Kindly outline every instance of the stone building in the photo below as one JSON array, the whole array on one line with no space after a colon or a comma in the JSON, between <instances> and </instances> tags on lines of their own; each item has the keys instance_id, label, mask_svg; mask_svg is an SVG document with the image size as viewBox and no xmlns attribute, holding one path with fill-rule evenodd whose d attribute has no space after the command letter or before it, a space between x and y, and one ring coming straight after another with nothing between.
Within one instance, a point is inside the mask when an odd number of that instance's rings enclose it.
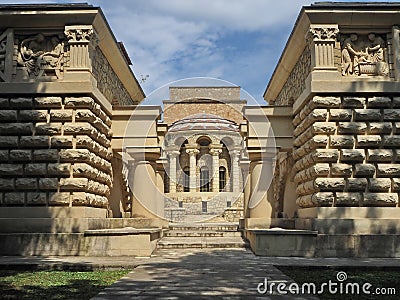
<instances>
[{"instance_id":1,"label":"stone building","mask_svg":"<svg viewBox=\"0 0 400 300\"><path fill-rule=\"evenodd\" d=\"M0 8L0 254L49 255L150 255L167 227L173 222L235 223L240 225L254 252L259 255L318 256L398 257L400 220L399 205L400 181L400 102L399 83L400 69L399 4L391 3L378 4L321 3L302 8L286 46L264 93L265 106L251 106L240 96L240 87L170 87L169 99L164 99L163 106L139 106L145 96L130 68L131 63L122 43L116 41L100 9L86 4L50 5L8 5Z\"/></svg>"}]
</instances>

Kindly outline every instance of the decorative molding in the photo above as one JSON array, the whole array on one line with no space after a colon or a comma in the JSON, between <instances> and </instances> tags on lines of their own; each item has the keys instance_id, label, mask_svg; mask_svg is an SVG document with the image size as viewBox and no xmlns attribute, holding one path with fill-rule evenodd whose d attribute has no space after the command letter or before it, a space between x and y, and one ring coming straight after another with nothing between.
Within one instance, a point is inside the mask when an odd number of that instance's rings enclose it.
<instances>
[{"instance_id":1,"label":"decorative molding","mask_svg":"<svg viewBox=\"0 0 400 300\"><path fill-rule=\"evenodd\" d=\"M69 44L88 44L92 41L98 42L97 34L91 25L74 25L72 26L65 26L65 28L64 32Z\"/></svg>"},{"instance_id":2,"label":"decorative molding","mask_svg":"<svg viewBox=\"0 0 400 300\"><path fill-rule=\"evenodd\" d=\"M309 31L309 33L314 41L328 40L332 40L335 41L338 35L339 31L338 27L336 26L326 25L328 26L320 25L311 25Z\"/></svg>"}]
</instances>

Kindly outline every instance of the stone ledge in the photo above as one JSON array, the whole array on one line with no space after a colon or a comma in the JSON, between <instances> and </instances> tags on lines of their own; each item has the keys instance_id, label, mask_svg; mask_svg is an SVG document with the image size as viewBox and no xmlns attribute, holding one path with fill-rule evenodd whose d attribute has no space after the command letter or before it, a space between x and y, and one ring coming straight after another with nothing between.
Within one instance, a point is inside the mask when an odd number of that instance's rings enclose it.
<instances>
[{"instance_id":1,"label":"stone ledge","mask_svg":"<svg viewBox=\"0 0 400 300\"><path fill-rule=\"evenodd\" d=\"M124 227L126 228L105 229L84 230L84 235L87 236L114 236L133 235L148 234L161 233L162 231L161 229L157 228L147 228L139 229L131 227Z\"/></svg>"}]
</instances>

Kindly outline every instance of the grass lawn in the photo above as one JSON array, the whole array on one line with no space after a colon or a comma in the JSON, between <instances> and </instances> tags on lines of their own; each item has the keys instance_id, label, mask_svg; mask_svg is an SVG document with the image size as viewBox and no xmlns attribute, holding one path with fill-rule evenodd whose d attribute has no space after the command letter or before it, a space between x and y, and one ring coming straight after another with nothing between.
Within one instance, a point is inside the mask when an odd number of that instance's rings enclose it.
<instances>
[{"instance_id":1,"label":"grass lawn","mask_svg":"<svg viewBox=\"0 0 400 300\"><path fill-rule=\"evenodd\" d=\"M330 279L333 283L340 283L337 278L338 272L345 272L347 276L347 279L342 281L343 285L343 294L340 294L339 286L336 294L329 293L328 288L324 288L324 291L321 295L315 295L321 299L380 299L389 300L400 299L400 269L393 269L361 268L357 269L353 268L344 268L338 269L314 267L278 267L281 271L290 277L299 284L308 283L316 283L317 289L324 283L328 283ZM351 292L351 287L349 286L348 292L346 295L346 283L358 283L361 291L359 295ZM371 292L370 295L362 293L362 286L368 283L372 285L366 290ZM387 295L382 295L384 293Z\"/></svg>"},{"instance_id":2,"label":"grass lawn","mask_svg":"<svg viewBox=\"0 0 400 300\"><path fill-rule=\"evenodd\" d=\"M34 300L38 299L42 300L47 299L81 299L79 300L89 299L97 294L105 287L110 285L128 273L129 270L106 271L104 270L83 272L65 271L30 271L8 270L0 270L0 299L27 299Z\"/></svg>"}]
</instances>

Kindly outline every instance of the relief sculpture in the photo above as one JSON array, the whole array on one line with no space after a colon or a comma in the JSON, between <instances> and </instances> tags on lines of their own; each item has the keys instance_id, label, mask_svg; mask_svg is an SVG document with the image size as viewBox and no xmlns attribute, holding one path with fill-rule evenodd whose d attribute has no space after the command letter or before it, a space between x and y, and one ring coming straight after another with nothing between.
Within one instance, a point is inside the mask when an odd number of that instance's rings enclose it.
<instances>
[{"instance_id":1,"label":"relief sculpture","mask_svg":"<svg viewBox=\"0 0 400 300\"><path fill-rule=\"evenodd\" d=\"M43 76L56 76L57 78L61 78L61 72L63 67L64 45L60 36L55 36L47 37L40 33L34 36L28 37L21 41L18 54L18 65L24 67L27 73L30 78L39 78Z\"/></svg>"},{"instance_id":2,"label":"relief sculpture","mask_svg":"<svg viewBox=\"0 0 400 300\"><path fill-rule=\"evenodd\" d=\"M389 69L386 57L387 48L386 48L384 39L380 36L378 36L373 33L368 34L368 36L360 36L354 33L347 36L342 37L342 53L341 57L342 61L342 75L345 76L375 75L386 76L389 74Z\"/></svg>"}]
</instances>

